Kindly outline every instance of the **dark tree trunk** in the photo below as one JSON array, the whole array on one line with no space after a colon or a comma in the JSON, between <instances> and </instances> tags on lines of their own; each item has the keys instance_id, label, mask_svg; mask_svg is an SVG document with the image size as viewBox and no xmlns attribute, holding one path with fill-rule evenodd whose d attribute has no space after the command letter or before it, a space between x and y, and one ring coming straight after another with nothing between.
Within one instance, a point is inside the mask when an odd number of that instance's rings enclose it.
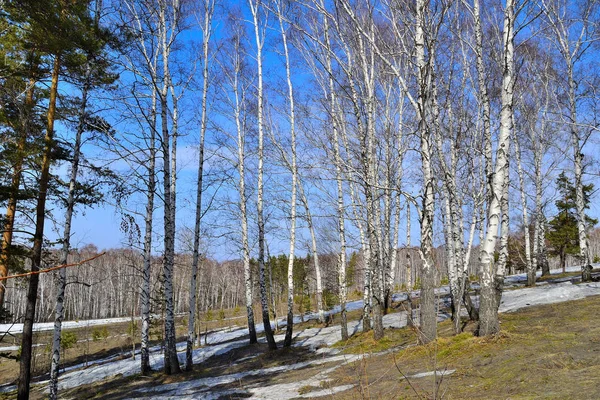
<instances>
[{"instance_id":1,"label":"dark tree trunk","mask_svg":"<svg viewBox=\"0 0 600 400\"><path fill-rule=\"evenodd\" d=\"M47 119L47 129L44 141L44 150L39 181L39 191L36 209L36 226L32 251L32 259L31 272L39 271L41 263L44 232L45 210L47 192L50 175L49 171L54 147L53 139L57 92L60 66L60 55L57 55L54 61ZM29 399L29 392L31 376L31 370L33 335L33 325L35 318L35 312L39 279L39 274L34 274L29 277L29 282L22 337L20 367L18 386L18 400L25 400Z\"/></svg>"}]
</instances>

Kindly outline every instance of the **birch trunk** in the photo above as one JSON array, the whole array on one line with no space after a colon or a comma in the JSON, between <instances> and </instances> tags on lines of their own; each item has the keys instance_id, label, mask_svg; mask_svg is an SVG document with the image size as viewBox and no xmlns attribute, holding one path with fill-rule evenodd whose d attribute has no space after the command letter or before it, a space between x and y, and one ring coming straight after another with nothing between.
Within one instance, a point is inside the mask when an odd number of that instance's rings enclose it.
<instances>
[{"instance_id":1,"label":"birch trunk","mask_svg":"<svg viewBox=\"0 0 600 400\"><path fill-rule=\"evenodd\" d=\"M504 197L508 164L509 147L510 143L509 139L512 128L514 73L514 25L515 19L514 0L507 0L504 17L503 42L503 73L501 97L502 105L500 116L500 130L493 181L491 186L492 196L488 207L486 232L484 241L481 245L480 259L481 285L478 335L483 336L491 335L499 332L498 309L496 298L497 292L496 287L498 280L498 273L503 271L495 271L493 257L502 210L502 198Z\"/></svg>"},{"instance_id":2,"label":"birch trunk","mask_svg":"<svg viewBox=\"0 0 600 400\"><path fill-rule=\"evenodd\" d=\"M202 28L203 36L203 69L202 73L203 81L201 113L200 139L199 146L199 156L197 178L196 203L195 218L193 251L189 298L188 323L188 331L186 347L186 370L190 372L193 368L193 358L194 332L197 288L196 287L199 261L200 257L200 234L202 211L202 204L204 160L204 148L205 136L207 125L207 101L209 77L209 44L212 31L211 25L214 6L213 0L206 0L204 4L204 23Z\"/></svg>"},{"instance_id":3,"label":"birch trunk","mask_svg":"<svg viewBox=\"0 0 600 400\"><path fill-rule=\"evenodd\" d=\"M408 303L407 318L407 326L412 327L416 326L414 319L414 313L415 305L412 300L413 282L412 276L413 272L412 264L411 245L411 207L410 200L407 199L406 222L406 247L407 251L406 258L406 276L407 298Z\"/></svg>"},{"instance_id":4,"label":"birch trunk","mask_svg":"<svg viewBox=\"0 0 600 400\"><path fill-rule=\"evenodd\" d=\"M581 264L582 282L586 282L591 281L591 273L592 269L589 248L589 243L586 230L586 225L585 202L583 188L583 157L581 141L579 130L577 124L577 115L576 92L577 84L574 78L574 62L569 55L567 58L568 91L569 103L569 128L574 155L574 174L576 197L577 224Z\"/></svg>"},{"instance_id":5,"label":"birch trunk","mask_svg":"<svg viewBox=\"0 0 600 400\"><path fill-rule=\"evenodd\" d=\"M290 347L292 343L293 325L294 287L293 272L295 251L296 231L297 194L298 174L296 156L296 138L295 127L294 90L291 78L291 67L286 34L283 23L281 4L277 1L277 7L280 30L284 50L286 74L286 78L288 90L289 112L290 135L291 141L291 165L292 181L290 207L290 241L288 265L288 274L287 319L286 332L283 347Z\"/></svg>"},{"instance_id":6,"label":"birch trunk","mask_svg":"<svg viewBox=\"0 0 600 400\"><path fill-rule=\"evenodd\" d=\"M264 158L264 132L263 119L264 115L263 96L262 50L264 42L264 37L261 39L259 20L259 15L261 4L260 0L249 0L250 9L252 13L256 47L257 75L258 75L257 94L258 152L258 176L257 199L258 237L258 248L259 282L263 323L269 349L276 350L277 346L274 339L270 322L266 283L264 254L265 256L265 231L263 209L263 196L264 186L263 182Z\"/></svg>"},{"instance_id":7,"label":"birch trunk","mask_svg":"<svg viewBox=\"0 0 600 400\"><path fill-rule=\"evenodd\" d=\"M546 258L545 229L545 222L543 202L543 188L542 165L542 156L540 153L539 145L536 145L536 149L534 155L535 172L536 210L536 215L534 239L534 253L535 271L539 267L543 276L549 275L550 273L549 265Z\"/></svg>"},{"instance_id":8,"label":"birch trunk","mask_svg":"<svg viewBox=\"0 0 600 400\"><path fill-rule=\"evenodd\" d=\"M392 238L392 245L390 251L391 252L390 259L390 272L387 281L388 293L385 297L390 299L388 301L391 306L393 290L394 292L394 285L396 277L396 271L398 267L398 251L397 246L399 238L401 205L400 202L400 192L398 189L398 193L396 197L396 205L394 214L394 218Z\"/></svg>"},{"instance_id":9,"label":"birch trunk","mask_svg":"<svg viewBox=\"0 0 600 400\"><path fill-rule=\"evenodd\" d=\"M431 135L426 122L426 111L429 95L426 81L428 73L425 58L425 41L424 32L426 5L424 0L417 0L416 7L416 18L415 39L417 74L417 81L420 87L418 99L418 115L420 150L422 161L423 189L423 201L420 220L421 242L420 253L423 263L421 277L420 320L420 326L418 334L419 343L426 344L436 339L437 333L437 317L434 288L435 282L435 271L433 263L433 229L434 207L434 179L431 166Z\"/></svg>"},{"instance_id":10,"label":"birch trunk","mask_svg":"<svg viewBox=\"0 0 600 400\"><path fill-rule=\"evenodd\" d=\"M73 157L71 165L68 194L65 213L65 222L63 234L61 254L59 263L62 265L67 264L70 247L71 230L72 220L75 204L75 196L81 151L81 145L82 137L86 123L88 95L91 89L92 59L86 63L86 69L82 91L82 98L78 113L78 122L73 149ZM49 398L53 400L58 399L58 379L60 364L62 322L64 318L64 302L66 283L66 269L59 270L58 276L54 328L53 332L52 353L49 388Z\"/></svg>"},{"instance_id":11,"label":"birch trunk","mask_svg":"<svg viewBox=\"0 0 600 400\"><path fill-rule=\"evenodd\" d=\"M156 88L152 87L152 94L149 147L148 174L148 185L146 194L145 227L143 255L142 289L141 294L142 327L141 332L140 358L141 362L141 371L142 375L148 375L151 371L149 352L150 310L152 249L153 217L155 192L156 190L156 149L155 145L156 141L156 100L157 95Z\"/></svg>"},{"instance_id":12,"label":"birch trunk","mask_svg":"<svg viewBox=\"0 0 600 400\"><path fill-rule=\"evenodd\" d=\"M517 165L517 170L519 178L519 183L521 196L521 202L523 223L524 237L525 255L527 278L527 286L534 286L536 278L536 270L532 262L530 237L529 216L527 202L524 173L522 167L520 146L517 138L514 136L515 153Z\"/></svg>"},{"instance_id":13,"label":"birch trunk","mask_svg":"<svg viewBox=\"0 0 600 400\"><path fill-rule=\"evenodd\" d=\"M168 95L171 87L169 65L170 48L167 39L166 12L166 3L161 1L159 16L159 29L162 47L163 71L163 85L160 93L161 119L161 129L162 133L161 144L163 159L164 221L164 247L163 268L165 307L165 320L164 373L170 374L181 372L176 349L176 342L173 297L173 277L175 242L175 202L176 198L174 193L176 176L172 173L177 171L173 168L172 159L176 154L176 132L173 132L173 140L169 131L168 122ZM173 112L173 119L174 125L176 116Z\"/></svg>"},{"instance_id":14,"label":"birch trunk","mask_svg":"<svg viewBox=\"0 0 600 400\"><path fill-rule=\"evenodd\" d=\"M494 170L493 172L492 149L491 118L491 110L490 101L487 88L487 72L484 64L483 53L484 49L483 44L483 30L481 21L480 0L474 0L473 5L473 12L476 44L475 42L476 65L478 82L478 94L482 107L484 142L485 176L486 176L486 205L489 209L493 196L492 185Z\"/></svg>"},{"instance_id":15,"label":"birch trunk","mask_svg":"<svg viewBox=\"0 0 600 400\"><path fill-rule=\"evenodd\" d=\"M326 15L323 15L323 22L325 41L325 54L326 60L325 67L328 75L329 95L329 105L330 109L333 138L333 145L337 192L337 208L338 230L340 245L340 254L338 260L338 282L340 303L341 331L342 340L348 340L346 304L346 250L345 227L345 217L343 193L342 162L340 151L340 141L338 129L337 107L336 94L334 84L334 75L332 67L331 53L331 46L329 28L329 23ZM325 10L323 1L321 0L320 5L323 10Z\"/></svg>"},{"instance_id":16,"label":"birch trunk","mask_svg":"<svg viewBox=\"0 0 600 400\"><path fill-rule=\"evenodd\" d=\"M239 179L238 186L238 192L240 212L242 255L244 271L245 293L245 301L250 344L257 343L257 338L254 320L253 297L253 290L250 259L250 249L248 237L248 222L246 196L245 149L245 135L244 128L241 121L242 99L240 99L239 80L241 72L240 45L239 40L235 42L236 47L234 65L233 90L235 101L234 119L236 123L237 139L237 162Z\"/></svg>"},{"instance_id":17,"label":"birch trunk","mask_svg":"<svg viewBox=\"0 0 600 400\"><path fill-rule=\"evenodd\" d=\"M325 322L323 306L323 291L321 273L317 244L317 240L312 217L309 206L308 200L304 191L302 182L299 182L298 187L300 194L301 200L305 209L308 228L311 236L311 252L312 252L315 270L316 284L316 297L319 323L323 323Z\"/></svg>"}]
</instances>

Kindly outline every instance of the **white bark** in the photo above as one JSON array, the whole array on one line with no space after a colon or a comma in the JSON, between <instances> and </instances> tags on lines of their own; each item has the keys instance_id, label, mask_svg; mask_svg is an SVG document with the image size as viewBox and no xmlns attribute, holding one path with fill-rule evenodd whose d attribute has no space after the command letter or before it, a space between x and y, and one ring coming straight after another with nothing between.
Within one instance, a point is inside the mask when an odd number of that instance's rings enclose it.
<instances>
[{"instance_id":1,"label":"white bark","mask_svg":"<svg viewBox=\"0 0 600 400\"><path fill-rule=\"evenodd\" d=\"M161 43L163 70L163 82L159 97L161 109L161 144L163 160L164 240L164 252L163 269L165 305L165 334L164 371L168 374L180 372L180 365L177 357L173 297L173 275L175 248L175 226L176 174L175 163L171 161L177 157L176 140L177 131L169 132L169 110L168 97L172 86L169 67L170 52L174 33L168 34L167 17L166 18L167 7L166 0L161 0L159 4L159 32ZM171 113L173 129L177 128L177 112L174 108ZM172 8L176 18L179 5L178 0L173 0ZM175 20L169 22L176 24Z\"/></svg>"},{"instance_id":2,"label":"white bark","mask_svg":"<svg viewBox=\"0 0 600 400\"><path fill-rule=\"evenodd\" d=\"M264 32L261 33L261 23L259 15L262 7L260 0L248 0L252 17L255 37L257 70L258 79L257 86L257 106L258 140L258 174L257 197L258 240L259 254L258 252L259 275L259 281L261 302L263 323L270 350L278 347L274 340L269 315L269 310L266 285L264 252L265 250L265 231L263 210L264 186L263 180L264 168L264 114L262 53L264 42Z\"/></svg>"},{"instance_id":3,"label":"white bark","mask_svg":"<svg viewBox=\"0 0 600 400\"><path fill-rule=\"evenodd\" d=\"M288 284L287 309L287 321L286 332L284 342L284 347L290 347L292 343L293 325L294 288L293 273L295 251L296 231L297 194L298 180L298 173L296 155L295 109L294 96L294 89L291 78L291 69L286 32L284 28L282 10L280 2L276 3L280 30L283 46L285 59L286 81L288 89L289 117L291 146L290 150L291 154L291 164L290 166L292 175L290 209L290 239L287 278Z\"/></svg>"},{"instance_id":4,"label":"white bark","mask_svg":"<svg viewBox=\"0 0 600 400\"><path fill-rule=\"evenodd\" d=\"M325 14L323 17L323 25L325 41L325 66L328 77L329 91L328 96L331 119L333 138L333 146L335 171L337 190L337 209L338 229L340 244L340 253L338 261L338 282L340 303L341 329L342 340L348 340L348 334L346 316L346 249L345 226L345 217L343 193L342 162L340 151L340 141L338 129L337 106L336 94L334 84L334 73L332 68L330 35L328 18ZM320 5L323 11L325 10L324 2L320 0Z\"/></svg>"},{"instance_id":5,"label":"white bark","mask_svg":"<svg viewBox=\"0 0 600 400\"><path fill-rule=\"evenodd\" d=\"M529 221L529 215L527 201L527 196L525 184L525 179L521 161L521 152L518 138L514 137L515 153L517 165L517 170L519 178L523 224L524 237L525 255L527 278L527 285L531 286L535 285L535 277L536 271L533 264L531 254L530 232Z\"/></svg>"},{"instance_id":6,"label":"white bark","mask_svg":"<svg viewBox=\"0 0 600 400\"><path fill-rule=\"evenodd\" d=\"M148 374L151 370L149 355L150 306L150 289L152 254L152 242L153 220L154 202L156 187L156 173L155 169L156 159L156 123L157 111L156 106L157 96L156 89L153 85L151 99L150 125L149 128L150 133L148 150L149 156L147 171L148 171L148 183L146 193L145 228L143 254L142 289L141 290L141 310L142 318L140 354L142 374Z\"/></svg>"},{"instance_id":7,"label":"white bark","mask_svg":"<svg viewBox=\"0 0 600 400\"><path fill-rule=\"evenodd\" d=\"M321 323L325 322L323 304L323 289L320 264L319 259L316 235L312 215L310 211L308 199L304 191L302 182L298 181L298 188L300 193L300 197L306 212L306 218L308 227L311 237L311 250L315 269L316 289L316 297L319 322Z\"/></svg>"},{"instance_id":8,"label":"white bark","mask_svg":"<svg viewBox=\"0 0 600 400\"><path fill-rule=\"evenodd\" d=\"M434 290L435 269L433 263L433 235L434 201L434 178L431 163L431 133L426 120L426 110L429 104L430 87L427 82L428 70L430 66L425 60L425 35L424 30L426 22L426 15L428 8L424 0L417 0L416 6L415 39L417 76L419 88L417 114L419 129L421 164L423 183L423 201L420 218L421 228L421 239L420 254L423 263L421 277L421 296L419 342L423 344L428 343L436 339L437 333L437 320Z\"/></svg>"},{"instance_id":9,"label":"white bark","mask_svg":"<svg viewBox=\"0 0 600 400\"><path fill-rule=\"evenodd\" d=\"M192 355L194 340L194 330L196 311L196 294L197 290L196 286L198 267L200 256L200 232L202 212L202 202L204 166L204 146L207 123L207 101L209 78L209 45L212 32L212 18L215 4L214 0L205 0L204 7L204 18L202 30L203 34L203 68L202 73L203 81L201 113L200 139L199 146L199 156L197 178L196 203L192 265L189 295L188 326L188 334L186 346L186 370L193 370L193 362Z\"/></svg>"},{"instance_id":10,"label":"white bark","mask_svg":"<svg viewBox=\"0 0 600 400\"><path fill-rule=\"evenodd\" d=\"M71 165L68 194L65 213L65 222L62 241L62 246L60 260L60 265L67 264L70 248L72 219L75 206L75 191L78 180L79 162L81 154L81 144L87 116L87 109L88 97L91 87L92 61L88 60L86 64L86 69L82 91L82 98L78 113L78 122L73 150L73 157ZM59 270L57 288L56 307L53 336L49 391L49 398L54 400L58 398L58 379L60 364L61 336L62 330L62 322L64 318L64 302L66 283L66 269Z\"/></svg>"},{"instance_id":11,"label":"white bark","mask_svg":"<svg viewBox=\"0 0 600 400\"><path fill-rule=\"evenodd\" d=\"M507 0L504 15L503 46L503 74L501 96L502 106L500 114L500 131L496 156L496 161L491 188L492 194L488 207L486 232L484 242L480 245L481 291L479 317L479 335L485 336L499 332L498 309L496 301L497 293L496 288L502 270L494 268L493 256L495 248L497 235L502 213L502 204L506 185L510 139L510 134L513 128L513 99L514 77L514 37L515 7L514 0Z\"/></svg>"}]
</instances>

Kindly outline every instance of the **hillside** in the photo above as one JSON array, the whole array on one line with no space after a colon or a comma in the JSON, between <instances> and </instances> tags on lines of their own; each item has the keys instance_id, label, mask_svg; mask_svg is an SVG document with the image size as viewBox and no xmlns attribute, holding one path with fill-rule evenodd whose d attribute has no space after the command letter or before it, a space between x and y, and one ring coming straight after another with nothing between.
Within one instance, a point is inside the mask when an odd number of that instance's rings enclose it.
<instances>
[{"instance_id":1,"label":"hillside","mask_svg":"<svg viewBox=\"0 0 600 400\"><path fill-rule=\"evenodd\" d=\"M600 305L600 283L579 283L571 276L558 276L533 288L523 288L520 275L507 278L508 290L504 293L501 308L502 334L485 340L472 336L473 325L465 322L465 333L453 337L444 304L445 288L440 288L439 340L425 347L415 347L416 337L414 330L406 328L406 316L401 307L404 296L396 295L395 309L384 318L386 326L385 337L380 343L373 341L371 333L361 334L358 318L362 303L358 301L349 304L350 330L356 334L346 343L339 342L339 326L334 316L330 326L319 325L313 320L296 324L294 348L268 352L264 343L248 346L244 328L234 328L208 333L207 344L194 352L195 371L169 377L157 373L147 377L139 376L139 359L131 359L130 350L121 343L121 350L109 355L101 353L85 365L73 365L61 378L61 391L65 398L93 398L108 399L131 398L234 398L247 397L276 399L333 395L337 398L424 398L433 398L434 382L432 371L437 370L437 395L446 398L505 398L509 397L594 398L600 394L594 384L594 370L600 363L600 319L596 311ZM162 355L157 345L151 358L155 369L161 369ZM44 398L46 386L44 380L31 391L34 398ZM120 335L112 335L105 346L118 343ZM112 334L126 326L113 324ZM4 371L11 361L4 360L0 366ZM280 342L284 339L281 334L275 337ZM564 385L565 380L574 384Z\"/></svg>"}]
</instances>

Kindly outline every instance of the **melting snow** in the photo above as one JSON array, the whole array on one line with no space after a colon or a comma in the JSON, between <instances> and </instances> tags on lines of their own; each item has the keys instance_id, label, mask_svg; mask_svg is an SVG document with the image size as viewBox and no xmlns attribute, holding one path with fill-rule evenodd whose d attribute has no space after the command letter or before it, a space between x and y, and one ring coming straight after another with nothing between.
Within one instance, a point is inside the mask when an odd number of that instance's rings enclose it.
<instances>
[{"instance_id":1,"label":"melting snow","mask_svg":"<svg viewBox=\"0 0 600 400\"><path fill-rule=\"evenodd\" d=\"M339 325L307 329L296 332L294 345L307 347L324 357L310 361L258 370L246 371L235 374L204 378L190 381L140 389L140 393L152 393L152 398L168 398L177 397L209 399L240 394L252 394L253 398L268 399L281 399L293 397L314 397L330 395L337 392L350 389L353 385L347 385L310 392L302 396L298 394L298 389L304 386L318 386L332 370L348 362L354 361L361 356L335 355L339 350L328 347L340 340L341 330ZM578 299L600 294L600 283L585 283L574 285L570 282L561 283L504 291L499 312L509 312L533 305L554 303ZM129 376L140 372L139 359L129 359L113 360L114 356L93 362L96 364L80 370L81 365L73 366L60 379L60 386L62 390L96 382L115 375ZM218 391L210 390L216 385L230 384L248 376L268 375L321 364L337 362L338 364L302 381L268 386L248 387ZM211 345L194 350L193 357L194 363L199 363L210 357L226 353L233 349L247 345L247 340L235 340L247 336L247 328L228 329L209 333L202 341ZM65 329L130 321L130 317L84 321L69 321L62 324ZM402 311L384 316L384 326L398 328L406 326L406 313ZM163 357L159 345L151 348L150 358L153 369L160 369L163 365ZM0 331L18 333L22 331L22 324L0 324ZM509 286L526 279L525 273L507 277L504 282ZM361 330L362 321L348 321L349 333L355 333ZM347 303L347 311L362 309L363 304L362 300ZM53 323L34 324L34 331L53 329ZM448 295L448 287L435 289L439 296ZM393 301L401 301L407 298L407 294L394 294ZM318 318L318 313L305 314L304 320ZM340 307L336 306L325 314L340 313ZM185 350L185 342L177 344L178 350ZM179 353L180 362L184 363L185 353ZM257 332L263 332L263 325L256 325ZM568 271L579 271L579 267L570 267ZM448 319L447 315L441 314L438 320ZM275 340L282 341L284 335L277 335ZM300 323L300 317L295 317L293 322ZM284 326L286 321L281 321L278 326ZM418 292L412 292L412 296L418 296ZM446 370L445 374L455 372Z\"/></svg>"}]
</instances>

